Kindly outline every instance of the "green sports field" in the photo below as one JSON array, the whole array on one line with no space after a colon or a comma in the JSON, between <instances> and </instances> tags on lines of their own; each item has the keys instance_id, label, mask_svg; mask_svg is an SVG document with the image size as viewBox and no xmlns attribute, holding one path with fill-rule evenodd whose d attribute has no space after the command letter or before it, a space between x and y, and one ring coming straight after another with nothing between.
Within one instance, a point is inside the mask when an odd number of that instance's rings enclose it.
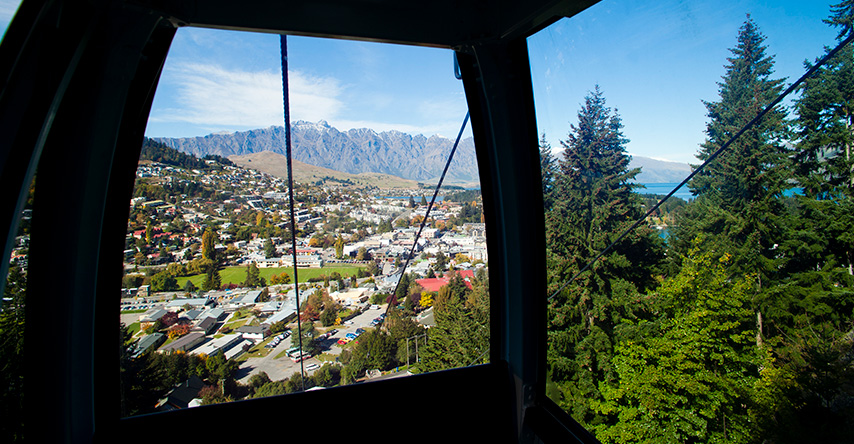
<instances>
[{"instance_id":1,"label":"green sports field","mask_svg":"<svg viewBox=\"0 0 854 444\"><path fill-rule=\"evenodd\" d=\"M297 271L300 282L306 282L310 279L322 275L330 275L334 272L338 272L342 277L347 278L357 274L357 270L366 267L353 265L337 265L333 266L325 266L322 268L301 268ZM235 266L233 267L227 267L220 270L221 279L223 284L233 283L238 285L246 280L246 266ZM280 268L263 268L259 269L260 275L269 283L271 276L287 272L293 280L293 269L282 267ZM177 278L179 288L183 288L188 279L199 289L204 278L204 274L200 274L192 276Z\"/></svg>"}]
</instances>

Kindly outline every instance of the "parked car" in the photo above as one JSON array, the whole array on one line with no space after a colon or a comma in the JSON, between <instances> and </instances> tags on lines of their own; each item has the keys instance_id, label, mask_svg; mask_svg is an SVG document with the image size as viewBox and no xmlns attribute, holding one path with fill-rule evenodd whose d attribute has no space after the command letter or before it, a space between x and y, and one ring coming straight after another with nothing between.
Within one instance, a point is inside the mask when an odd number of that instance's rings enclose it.
<instances>
[{"instance_id":1,"label":"parked car","mask_svg":"<svg viewBox=\"0 0 854 444\"><path fill-rule=\"evenodd\" d=\"M337 341L337 342L339 345L343 345L347 344L350 340L346 338L342 338Z\"/></svg>"},{"instance_id":2,"label":"parked car","mask_svg":"<svg viewBox=\"0 0 854 444\"><path fill-rule=\"evenodd\" d=\"M356 334L352 333L348 333L344 336L348 339L352 340L356 338L357 336Z\"/></svg>"},{"instance_id":3,"label":"parked car","mask_svg":"<svg viewBox=\"0 0 854 444\"><path fill-rule=\"evenodd\" d=\"M355 331L356 336L357 335L361 335L360 334L364 333L365 330L361 328L357 328Z\"/></svg>"},{"instance_id":4,"label":"parked car","mask_svg":"<svg viewBox=\"0 0 854 444\"><path fill-rule=\"evenodd\" d=\"M315 363L309 364L311 365L306 366L306 370L309 371L314 370L320 368L320 365Z\"/></svg>"}]
</instances>

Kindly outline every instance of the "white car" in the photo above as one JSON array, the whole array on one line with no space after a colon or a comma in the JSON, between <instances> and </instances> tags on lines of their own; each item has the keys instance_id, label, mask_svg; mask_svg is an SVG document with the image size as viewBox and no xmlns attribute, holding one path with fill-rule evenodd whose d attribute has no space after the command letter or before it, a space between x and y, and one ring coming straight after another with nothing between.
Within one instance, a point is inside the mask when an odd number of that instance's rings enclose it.
<instances>
[{"instance_id":1,"label":"white car","mask_svg":"<svg viewBox=\"0 0 854 444\"><path fill-rule=\"evenodd\" d=\"M311 371L319 368L321 366L318 364L314 363L307 366L306 367L306 371Z\"/></svg>"}]
</instances>

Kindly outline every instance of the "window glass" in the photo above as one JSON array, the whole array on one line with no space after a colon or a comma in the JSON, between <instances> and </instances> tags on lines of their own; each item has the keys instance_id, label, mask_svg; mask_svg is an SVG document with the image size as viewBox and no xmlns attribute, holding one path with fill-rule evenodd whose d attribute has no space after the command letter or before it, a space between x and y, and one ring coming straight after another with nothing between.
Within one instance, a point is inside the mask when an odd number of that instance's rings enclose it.
<instances>
[{"instance_id":1,"label":"window glass","mask_svg":"<svg viewBox=\"0 0 854 444\"><path fill-rule=\"evenodd\" d=\"M850 114L836 112L850 105L851 45L734 142L733 136L849 33L851 8L824 3L706 2L613 2L607 0L528 38L540 141L548 269L548 396L603 442L797 442L848 439L854 420L850 408L852 307L852 174ZM657 203L708 159L709 163L659 208Z\"/></svg>"},{"instance_id":2,"label":"window glass","mask_svg":"<svg viewBox=\"0 0 854 444\"><path fill-rule=\"evenodd\" d=\"M0 32L0 37L4 37L10 23L21 3L21 0L4 0L0 2L0 29L2 29L2 32Z\"/></svg>"},{"instance_id":3,"label":"window glass","mask_svg":"<svg viewBox=\"0 0 854 444\"><path fill-rule=\"evenodd\" d=\"M127 344L122 360L124 416L371 381L488 362L488 260L477 164L469 128L461 129L467 109L461 82L454 77L452 51L332 40L288 37L288 71L293 161L293 213L288 182L279 36L181 28L174 39L151 111L129 212L121 309L122 330ZM434 191L459 133L462 137L434 202Z\"/></svg>"}]
</instances>

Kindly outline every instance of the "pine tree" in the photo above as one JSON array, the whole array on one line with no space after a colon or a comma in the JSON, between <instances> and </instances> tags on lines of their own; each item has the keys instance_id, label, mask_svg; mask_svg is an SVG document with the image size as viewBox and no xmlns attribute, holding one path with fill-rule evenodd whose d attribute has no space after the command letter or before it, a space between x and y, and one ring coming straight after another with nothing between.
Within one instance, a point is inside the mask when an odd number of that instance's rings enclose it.
<instances>
[{"instance_id":1,"label":"pine tree","mask_svg":"<svg viewBox=\"0 0 854 444\"><path fill-rule=\"evenodd\" d=\"M614 345L624 333L623 320L636 317L632 307L640 292L655 285L654 271L662 256L661 239L647 227L641 227L623 239L551 301L549 309L549 356L550 376L563 396L557 400L575 419L588 426L594 426L605 419L591 408L601 397L598 387L601 383L614 380L615 375L611 360ZM561 287L642 215L640 199L632 182L640 169L628 169L630 158L624 149L628 141L622 134L622 123L618 113L607 107L603 94L597 86L588 96L563 146L563 156L557 168L552 192L553 206L546 214L547 255L550 293Z\"/></svg>"},{"instance_id":2,"label":"pine tree","mask_svg":"<svg viewBox=\"0 0 854 444\"><path fill-rule=\"evenodd\" d=\"M786 259L780 268L787 274L778 286L769 290L775 315L766 334L776 345L773 351L778 371L787 384L778 384L776 398L785 402L773 402L772 416L766 420L769 436L777 442L843 442L854 433L854 415L850 409L839 407L854 397L854 371L851 366L852 343L850 334L854 310L854 208L854 160L852 154L854 112L854 54L849 43L802 84L795 108L797 112L797 146L795 169L803 194L789 199L788 235L778 252ZM832 15L824 23L841 28L838 39L846 37L851 31L854 2L844 1L832 7ZM811 69L813 64L807 61L804 66Z\"/></svg>"},{"instance_id":3,"label":"pine tree","mask_svg":"<svg viewBox=\"0 0 854 444\"><path fill-rule=\"evenodd\" d=\"M553 202L552 192L554 187L554 181L557 163L552 153L551 147L546 138L545 133L543 133L539 142L540 156L541 176L545 211L550 210Z\"/></svg>"},{"instance_id":4,"label":"pine tree","mask_svg":"<svg viewBox=\"0 0 854 444\"><path fill-rule=\"evenodd\" d=\"M831 17L823 21L832 26L842 28L837 36L837 40L842 40L849 34L852 32L852 26L854 26L854 0L843 0L831 7Z\"/></svg>"},{"instance_id":5,"label":"pine tree","mask_svg":"<svg viewBox=\"0 0 854 444\"><path fill-rule=\"evenodd\" d=\"M260 271L255 262L250 263L252 264L247 265L246 272L246 279L244 283L245 287L253 288L257 287L261 284L260 277Z\"/></svg>"},{"instance_id":6,"label":"pine tree","mask_svg":"<svg viewBox=\"0 0 854 444\"><path fill-rule=\"evenodd\" d=\"M268 258L274 258L277 256L275 246L270 238L265 241L264 247L265 255Z\"/></svg>"},{"instance_id":7,"label":"pine tree","mask_svg":"<svg viewBox=\"0 0 854 444\"><path fill-rule=\"evenodd\" d=\"M781 199L783 192L788 186L788 151L783 142L788 134L786 111L779 107L769 113L758 123L744 133L688 184L697 197L678 220L674 245L684 256L696 236L702 233L708 234L719 252L732 252L734 257L733 266L744 271L756 271L759 282L768 277L775 269L773 245L781 241L780 218L784 211ZM766 54L765 38L749 16L739 30L736 47L732 48L723 81L719 83L720 100L716 102L704 102L708 111L707 140L701 146L697 159L705 161L782 92L783 79L772 79L774 59Z\"/></svg>"},{"instance_id":8,"label":"pine tree","mask_svg":"<svg viewBox=\"0 0 854 444\"><path fill-rule=\"evenodd\" d=\"M814 267L825 267L828 260L846 265L850 273L854 275L854 239L850 229L854 224L854 215L850 210L850 201L854 196L854 113L854 52L850 44L844 47L812 76L803 83L800 89L801 96L796 102L798 149L795 159L798 182L802 186L805 197L800 202L811 215L819 216L813 228L817 233L823 233L828 242L827 250L830 255L808 263ZM841 28L838 38L844 38L851 30L851 24L854 13L854 1L844 1L832 7L832 16L824 22ZM811 69L813 64L807 61L804 66ZM831 49L825 47L825 54Z\"/></svg>"}]
</instances>

